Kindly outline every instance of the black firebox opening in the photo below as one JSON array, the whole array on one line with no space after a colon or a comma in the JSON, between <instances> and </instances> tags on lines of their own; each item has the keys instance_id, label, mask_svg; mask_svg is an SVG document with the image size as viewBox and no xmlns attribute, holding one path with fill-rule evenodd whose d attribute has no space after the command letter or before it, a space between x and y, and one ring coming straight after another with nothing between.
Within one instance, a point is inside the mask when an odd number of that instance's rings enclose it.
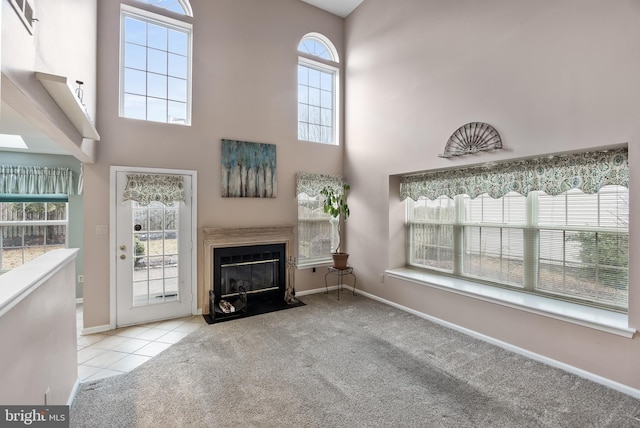
<instances>
[{"instance_id":1,"label":"black firebox opening","mask_svg":"<svg viewBox=\"0 0 640 428\"><path fill-rule=\"evenodd\" d=\"M280 244L272 244L215 248L213 253L213 298L209 305L213 305L209 312L214 316L222 316L240 315L233 313L225 313L219 309L220 299L230 302L237 301L246 292L246 303L249 307L253 302L269 300L284 301L286 282L286 262L285 243Z\"/></svg>"}]
</instances>

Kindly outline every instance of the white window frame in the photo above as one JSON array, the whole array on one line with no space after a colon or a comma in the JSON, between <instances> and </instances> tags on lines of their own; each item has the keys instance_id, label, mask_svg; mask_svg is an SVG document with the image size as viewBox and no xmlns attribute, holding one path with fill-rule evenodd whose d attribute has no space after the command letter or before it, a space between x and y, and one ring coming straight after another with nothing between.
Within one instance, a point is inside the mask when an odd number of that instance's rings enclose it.
<instances>
[{"instance_id":1,"label":"white window frame","mask_svg":"<svg viewBox=\"0 0 640 428\"><path fill-rule=\"evenodd\" d=\"M34 32L34 27L33 22L35 21L34 14L35 12L32 0L9 0L9 4L10 3L27 30L32 36Z\"/></svg>"},{"instance_id":2,"label":"white window frame","mask_svg":"<svg viewBox=\"0 0 640 428\"><path fill-rule=\"evenodd\" d=\"M18 203L22 204L22 216L23 220L5 221L0 220L0 252L2 252L2 242L4 234L1 230L5 227L12 227L16 226L20 227L29 226L65 226L65 240L64 247L68 248L69 232L69 201L65 202L65 220L24 220L25 216L25 204L30 203L62 203L62 201L58 202L2 202L5 203ZM42 247L47 248L46 239L46 233L45 235L45 243L42 245L24 245L24 235L23 238L23 245L19 247L9 247L12 249L22 249L30 247ZM8 272L8 269L2 269L2 264L0 263L0 273ZM0 254L0 262L3 257ZM55 244L56 247L61 244ZM47 212L45 209L45 216ZM25 263L23 259L23 264Z\"/></svg>"},{"instance_id":3,"label":"white window frame","mask_svg":"<svg viewBox=\"0 0 640 428\"><path fill-rule=\"evenodd\" d=\"M582 305L594 306L607 310L626 312L625 308L574 296L570 297L543 291L538 286L537 281L540 262L539 247L540 231L545 230L612 233L629 235L628 228L612 228L604 226L596 227L584 227L568 225L564 226L545 225L537 223L538 203L538 192L531 192L526 198L526 219L524 224L504 223L497 224L465 222L464 217L464 195L458 195L454 198L455 204L455 213L452 220L412 220L409 210L411 203L406 202L407 212L406 222L408 245L407 262L408 266L434 272L439 271L446 275L450 275L461 280L477 282L493 286L505 287L546 297L551 299L572 302ZM524 235L523 247L523 258L524 270L522 287L515 287L503 282L497 282L475 277L464 273L463 262L463 255L466 250L464 241L465 227L479 227L477 226L504 229L513 228L528 230ZM453 256L452 269L443 269L418 263L412 259L414 252L413 234L411 230L413 224L446 225L452 227L452 252Z\"/></svg>"},{"instance_id":4,"label":"white window frame","mask_svg":"<svg viewBox=\"0 0 640 428\"><path fill-rule=\"evenodd\" d=\"M193 26L189 23L151 12L124 4L121 4L120 21L120 52L119 75L119 117L127 119L138 120L142 120L152 123L162 123L176 125L190 126L192 117L192 84L193 42ZM168 28L188 33L187 71L186 83L187 85L186 102L186 118L185 123L152 121L147 119L137 119L124 116L124 86L125 64L125 27L124 23L126 17L143 21ZM147 69L144 73L148 73Z\"/></svg>"},{"instance_id":5,"label":"white window frame","mask_svg":"<svg viewBox=\"0 0 640 428\"><path fill-rule=\"evenodd\" d=\"M301 123L298 112L298 117L296 131L299 141L303 141L338 146L340 145L340 99L341 95L340 84L340 78L339 57L335 47L328 38L319 33L309 33L300 40L298 46L306 40L312 40L320 43L325 46L332 59L328 60L302 51L298 51L298 66L302 66L308 68L331 74L333 78L332 111L332 141L329 143L307 139L301 139L298 128ZM299 93L296 101L299 107ZM299 79L297 81L297 88L300 84Z\"/></svg>"}]
</instances>

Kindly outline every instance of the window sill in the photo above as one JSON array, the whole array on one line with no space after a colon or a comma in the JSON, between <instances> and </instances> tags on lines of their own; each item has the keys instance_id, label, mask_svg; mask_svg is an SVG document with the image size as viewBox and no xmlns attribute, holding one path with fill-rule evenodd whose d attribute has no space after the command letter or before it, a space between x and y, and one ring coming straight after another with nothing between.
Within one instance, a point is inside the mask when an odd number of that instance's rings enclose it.
<instances>
[{"instance_id":1,"label":"window sill","mask_svg":"<svg viewBox=\"0 0 640 428\"><path fill-rule=\"evenodd\" d=\"M296 268L299 270L308 269L321 268L326 267L332 265L332 260L327 260L329 261L323 261L311 262L297 265Z\"/></svg>"},{"instance_id":2,"label":"window sill","mask_svg":"<svg viewBox=\"0 0 640 428\"><path fill-rule=\"evenodd\" d=\"M494 287L471 281L408 268L386 269L386 274L390 277L400 279L469 297L552 318L621 336L631 339L637 331L628 326L628 316L624 314L553 299L522 292Z\"/></svg>"}]
</instances>

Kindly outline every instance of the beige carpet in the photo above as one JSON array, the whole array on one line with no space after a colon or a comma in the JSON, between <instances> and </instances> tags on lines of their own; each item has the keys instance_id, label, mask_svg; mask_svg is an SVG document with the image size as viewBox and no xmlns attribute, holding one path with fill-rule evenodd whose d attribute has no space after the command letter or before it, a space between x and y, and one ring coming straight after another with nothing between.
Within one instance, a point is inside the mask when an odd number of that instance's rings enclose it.
<instances>
[{"instance_id":1,"label":"beige carpet","mask_svg":"<svg viewBox=\"0 0 640 428\"><path fill-rule=\"evenodd\" d=\"M640 413L640 401L582 378L525 358L361 296L342 293L338 302L334 293L303 297L306 306L213 325L205 325L180 342L130 373L81 385L71 411L71 427L536 427L640 427L634 417Z\"/></svg>"}]
</instances>

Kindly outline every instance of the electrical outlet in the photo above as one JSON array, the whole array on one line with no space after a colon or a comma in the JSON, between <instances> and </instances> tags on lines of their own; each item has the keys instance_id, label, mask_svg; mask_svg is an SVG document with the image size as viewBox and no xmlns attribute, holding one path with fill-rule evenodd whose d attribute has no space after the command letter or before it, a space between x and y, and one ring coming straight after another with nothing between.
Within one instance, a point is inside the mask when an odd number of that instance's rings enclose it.
<instances>
[{"instance_id":1,"label":"electrical outlet","mask_svg":"<svg viewBox=\"0 0 640 428\"><path fill-rule=\"evenodd\" d=\"M84 276L82 275L78 275L77 282L79 283L83 283L84 281Z\"/></svg>"},{"instance_id":2,"label":"electrical outlet","mask_svg":"<svg viewBox=\"0 0 640 428\"><path fill-rule=\"evenodd\" d=\"M108 233L108 226L106 225L96 225L95 230L96 228L96 235L107 235Z\"/></svg>"}]
</instances>

